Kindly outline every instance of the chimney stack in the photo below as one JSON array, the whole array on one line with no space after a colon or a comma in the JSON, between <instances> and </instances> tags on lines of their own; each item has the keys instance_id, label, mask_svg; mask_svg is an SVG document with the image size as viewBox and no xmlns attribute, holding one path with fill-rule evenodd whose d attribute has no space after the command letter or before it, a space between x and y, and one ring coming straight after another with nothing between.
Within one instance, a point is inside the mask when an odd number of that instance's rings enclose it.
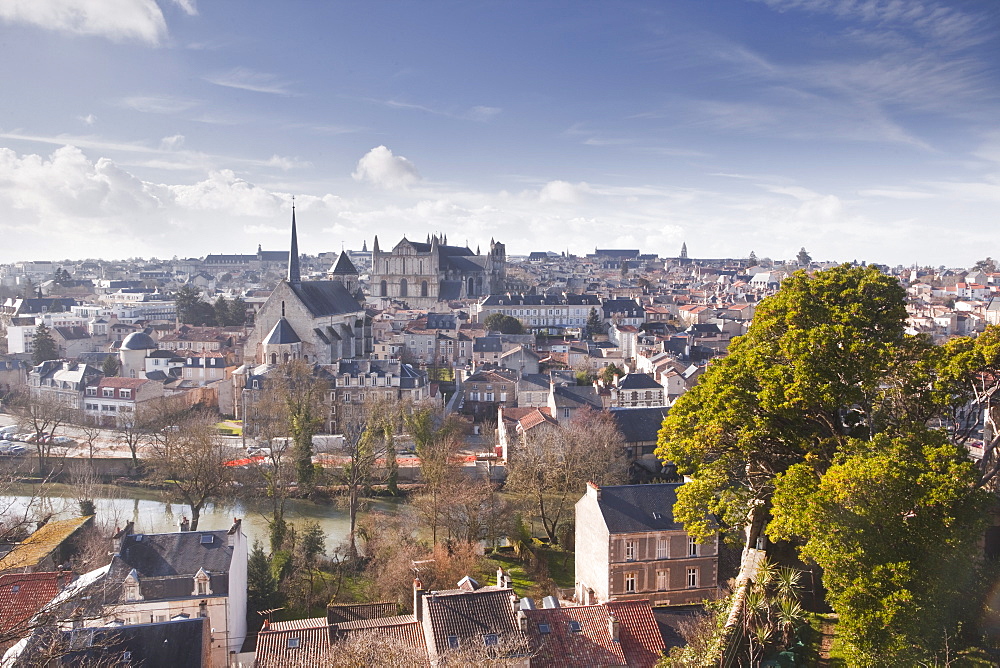
<instances>
[{"instance_id":1,"label":"chimney stack","mask_svg":"<svg viewBox=\"0 0 1000 668\"><path fill-rule=\"evenodd\" d=\"M611 638L614 642L620 642L620 626L613 612L609 610L609 631Z\"/></svg>"},{"instance_id":2,"label":"chimney stack","mask_svg":"<svg viewBox=\"0 0 1000 668\"><path fill-rule=\"evenodd\" d=\"M419 578L415 578L413 582L414 612L414 617L417 622L422 622L422 599L425 592L423 588L421 580Z\"/></svg>"}]
</instances>

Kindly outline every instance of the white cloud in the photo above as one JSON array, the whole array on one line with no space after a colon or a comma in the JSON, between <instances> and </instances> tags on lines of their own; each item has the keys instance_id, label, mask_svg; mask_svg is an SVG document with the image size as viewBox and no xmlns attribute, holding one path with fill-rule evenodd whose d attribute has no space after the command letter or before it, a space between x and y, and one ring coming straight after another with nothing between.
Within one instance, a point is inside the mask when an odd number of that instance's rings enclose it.
<instances>
[{"instance_id":1,"label":"white cloud","mask_svg":"<svg viewBox=\"0 0 1000 668\"><path fill-rule=\"evenodd\" d=\"M185 138L182 134L176 134L171 136L163 138L160 143L160 148L167 151L179 149L184 145Z\"/></svg>"},{"instance_id":2,"label":"white cloud","mask_svg":"<svg viewBox=\"0 0 1000 668\"><path fill-rule=\"evenodd\" d=\"M133 96L124 99L123 103L128 107L140 112L171 115L186 111L199 105L200 101L169 96Z\"/></svg>"},{"instance_id":3,"label":"white cloud","mask_svg":"<svg viewBox=\"0 0 1000 668\"><path fill-rule=\"evenodd\" d=\"M289 89L290 83L279 80L275 75L255 71L241 67L237 67L226 73L205 77L206 81L220 86L262 93L289 96L295 94Z\"/></svg>"},{"instance_id":4,"label":"white cloud","mask_svg":"<svg viewBox=\"0 0 1000 668\"><path fill-rule=\"evenodd\" d=\"M154 0L6 0L0 3L0 19L12 23L26 23L50 30L103 37L116 41L136 40L153 45L158 45L167 34L167 27L162 12Z\"/></svg>"},{"instance_id":5,"label":"white cloud","mask_svg":"<svg viewBox=\"0 0 1000 668\"><path fill-rule=\"evenodd\" d=\"M196 5L195 0L174 0L174 3L182 9L186 13L191 16L197 15L198 13Z\"/></svg>"},{"instance_id":6,"label":"white cloud","mask_svg":"<svg viewBox=\"0 0 1000 668\"><path fill-rule=\"evenodd\" d=\"M387 188L396 188L408 186L420 180L421 176L412 162L402 156L396 156L386 146L382 145L372 149L359 160L357 167L352 176L356 181L364 181Z\"/></svg>"},{"instance_id":7,"label":"white cloud","mask_svg":"<svg viewBox=\"0 0 1000 668\"><path fill-rule=\"evenodd\" d=\"M579 204L583 199L585 194L589 191L589 187L586 183L576 184L572 184L565 181L557 180L545 184L538 193L538 198L540 202L547 203L552 202L570 204Z\"/></svg>"},{"instance_id":8,"label":"white cloud","mask_svg":"<svg viewBox=\"0 0 1000 668\"><path fill-rule=\"evenodd\" d=\"M85 125L90 126L94 125L97 121L97 117L93 114L88 114L88 115L80 117L79 118Z\"/></svg>"}]
</instances>

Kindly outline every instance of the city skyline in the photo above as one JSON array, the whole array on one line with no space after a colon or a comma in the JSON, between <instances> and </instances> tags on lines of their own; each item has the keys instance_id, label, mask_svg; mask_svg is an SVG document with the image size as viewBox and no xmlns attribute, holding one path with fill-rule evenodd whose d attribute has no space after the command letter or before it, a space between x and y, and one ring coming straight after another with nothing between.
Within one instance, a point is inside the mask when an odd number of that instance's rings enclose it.
<instances>
[{"instance_id":1,"label":"city skyline","mask_svg":"<svg viewBox=\"0 0 1000 668\"><path fill-rule=\"evenodd\" d=\"M0 52L11 65L1 74L6 106L0 127L0 261L186 256L286 248L292 195L296 197L301 251L312 254L360 247L378 233L383 247L438 231L474 249L496 237L515 255L538 250L584 254L598 247L627 247L674 257L685 242L692 257L793 257L802 246L817 260L968 266L988 255L1000 196L1000 132L997 128L1000 6L981 2L786 0L650 3L244 3L240 5L179 0L122 0L79 7L69 0L36 0L31 3L0 3Z\"/></svg>"}]
</instances>

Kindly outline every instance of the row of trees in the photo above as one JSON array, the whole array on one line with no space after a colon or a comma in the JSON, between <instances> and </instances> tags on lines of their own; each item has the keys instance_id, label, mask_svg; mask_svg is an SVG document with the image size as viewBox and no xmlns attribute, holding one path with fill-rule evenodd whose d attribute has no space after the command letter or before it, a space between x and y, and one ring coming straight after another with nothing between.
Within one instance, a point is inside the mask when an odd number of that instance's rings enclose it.
<instances>
[{"instance_id":1,"label":"row of trees","mask_svg":"<svg viewBox=\"0 0 1000 668\"><path fill-rule=\"evenodd\" d=\"M976 554L990 508L995 507L998 471L996 410L990 399L1000 386L1000 329L992 327L975 339L958 339L939 347L926 338L905 335L905 293L897 282L874 268L843 266L813 273L795 272L776 295L760 303L749 334L733 341L727 357L710 366L698 384L674 405L661 430L657 454L692 480L680 489L674 513L690 533L706 539L718 530L753 547L759 535L794 544L802 558L821 567L823 584L858 665L911 665L934 660L960 637L971 643L983 570ZM983 457L975 463L966 449L982 424Z\"/></svg>"},{"instance_id":2,"label":"row of trees","mask_svg":"<svg viewBox=\"0 0 1000 668\"><path fill-rule=\"evenodd\" d=\"M245 326L247 319L247 306L245 301L238 297L232 300L226 300L221 294L212 304L201 299L201 290L191 284L185 284L175 294L176 309L178 320L182 323L200 326Z\"/></svg>"}]
</instances>

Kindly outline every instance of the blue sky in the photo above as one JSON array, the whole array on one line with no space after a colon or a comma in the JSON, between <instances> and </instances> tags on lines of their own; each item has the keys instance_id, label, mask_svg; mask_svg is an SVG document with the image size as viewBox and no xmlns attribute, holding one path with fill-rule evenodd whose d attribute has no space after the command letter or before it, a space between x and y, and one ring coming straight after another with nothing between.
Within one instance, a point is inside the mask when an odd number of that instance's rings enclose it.
<instances>
[{"instance_id":1,"label":"blue sky","mask_svg":"<svg viewBox=\"0 0 1000 668\"><path fill-rule=\"evenodd\" d=\"M285 248L291 195L296 195L303 253L359 248L378 233L382 247L437 231L474 248L496 237L513 253L628 247L674 256L685 241L692 256L787 258L804 246L817 259L966 266L987 255L1000 256L995 240L1000 200L1000 2L928 0L672 0L665 2L343 2L227 0L0 0L0 88L0 261L94 257L166 257Z\"/></svg>"}]
</instances>

